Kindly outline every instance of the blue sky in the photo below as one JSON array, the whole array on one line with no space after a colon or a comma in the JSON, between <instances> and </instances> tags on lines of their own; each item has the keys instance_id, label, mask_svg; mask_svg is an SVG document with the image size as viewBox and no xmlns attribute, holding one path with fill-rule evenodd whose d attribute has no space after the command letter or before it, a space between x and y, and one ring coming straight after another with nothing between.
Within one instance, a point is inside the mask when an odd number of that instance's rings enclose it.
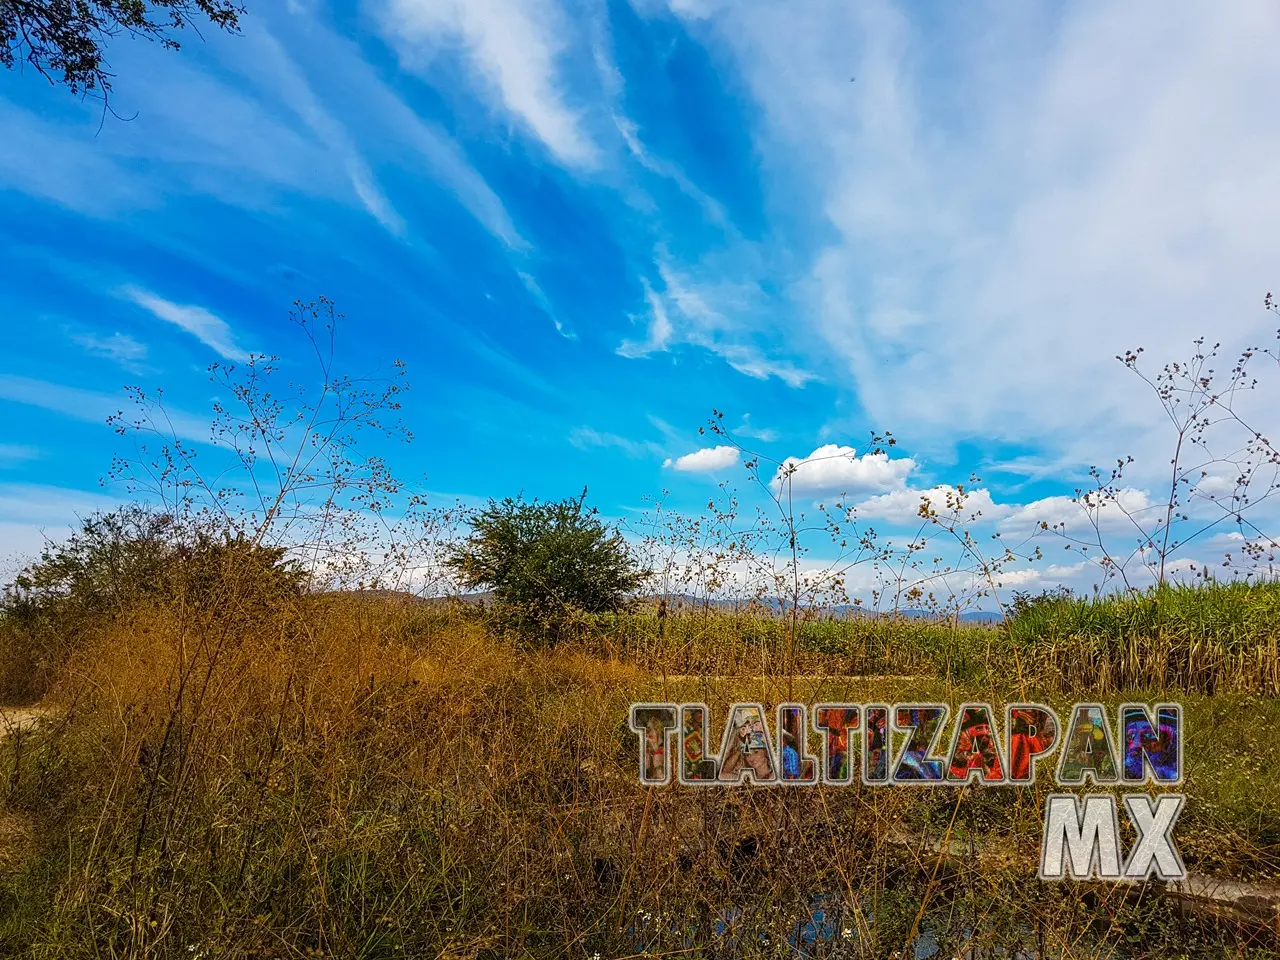
<instances>
[{"instance_id":1,"label":"blue sky","mask_svg":"<svg viewBox=\"0 0 1280 960\"><path fill-rule=\"evenodd\" d=\"M843 488L890 527L912 515L921 491L980 475L993 522L1061 515L1086 466L1132 452L1134 497L1149 497L1167 463L1169 436L1154 402L1113 357L1140 344L1156 362L1179 358L1200 333L1223 341L1226 352L1274 339L1275 318L1260 307L1276 276L1280 128L1275 119L1280 18L1270 4L977 4L745 0L372 0L360 2L248 3L241 36L188 37L179 54L125 38L109 45L117 120L26 72L0 75L0 415L0 534L20 553L119 492L98 488L117 440L103 423L128 383L164 387L173 409L200 420L212 402L205 366L259 351L294 357L300 345L284 319L291 300L330 296L347 317L339 345L344 369L359 373L404 358L412 387L403 410L418 439L393 464L442 498L589 493L606 515L625 519L665 487L676 504L696 511L723 478L745 485L741 466L696 431L716 407L750 444L778 460L860 442L875 428L895 431L902 463L847 462L808 483L815 498ZM1067 568L1022 581L1070 580Z\"/></svg>"}]
</instances>

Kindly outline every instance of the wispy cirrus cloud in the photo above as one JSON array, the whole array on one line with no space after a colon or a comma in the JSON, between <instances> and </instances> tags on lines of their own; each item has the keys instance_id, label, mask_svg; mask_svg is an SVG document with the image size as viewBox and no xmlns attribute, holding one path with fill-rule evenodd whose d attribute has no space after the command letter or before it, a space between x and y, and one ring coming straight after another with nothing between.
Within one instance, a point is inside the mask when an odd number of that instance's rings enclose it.
<instances>
[{"instance_id":1,"label":"wispy cirrus cloud","mask_svg":"<svg viewBox=\"0 0 1280 960\"><path fill-rule=\"evenodd\" d=\"M283 101L339 160L356 195L367 210L382 226L397 237L404 237L407 228L403 217L396 211L378 183L373 172L343 125L322 104L303 72L274 36L263 27L248 34L259 54L255 59Z\"/></svg>"},{"instance_id":2,"label":"wispy cirrus cloud","mask_svg":"<svg viewBox=\"0 0 1280 960\"><path fill-rule=\"evenodd\" d=\"M78 518L84 518L97 511L110 511L120 502L110 494L68 488L50 484L20 483L0 483L0 582L7 582L40 554L41 550L50 542L60 541L73 531Z\"/></svg>"},{"instance_id":3,"label":"wispy cirrus cloud","mask_svg":"<svg viewBox=\"0 0 1280 960\"><path fill-rule=\"evenodd\" d=\"M671 339L673 330L664 299L657 294L647 280L642 278L642 285L649 310L648 318L640 317L634 319L647 321L646 337L641 340L624 340L616 350L619 355L632 359L644 357L654 352L665 350Z\"/></svg>"},{"instance_id":4,"label":"wispy cirrus cloud","mask_svg":"<svg viewBox=\"0 0 1280 960\"><path fill-rule=\"evenodd\" d=\"M557 64L572 22L552 0L382 0L374 7L382 32L409 65L419 64L442 48L452 45L460 48L477 83L501 109L518 120L544 144L559 161L577 167L592 167L600 160L599 148L584 129L579 111L570 106Z\"/></svg>"},{"instance_id":5,"label":"wispy cirrus cloud","mask_svg":"<svg viewBox=\"0 0 1280 960\"><path fill-rule=\"evenodd\" d=\"M641 280L648 311L645 339L624 339L617 349L619 356L637 358L672 350L683 344L704 349L718 356L740 373L758 380L777 378L792 387L801 387L817 378L815 374L773 355L781 338L767 321L767 301L758 286L750 281L729 279L703 283L675 268L665 254L660 253L657 266L664 287L657 291L645 277Z\"/></svg>"},{"instance_id":6,"label":"wispy cirrus cloud","mask_svg":"<svg viewBox=\"0 0 1280 960\"><path fill-rule=\"evenodd\" d=\"M601 448L616 448L630 457L654 457L661 456L664 450L663 446L653 441L631 439L614 433L597 431L593 428L582 426L574 429L569 436L569 442L580 449Z\"/></svg>"},{"instance_id":7,"label":"wispy cirrus cloud","mask_svg":"<svg viewBox=\"0 0 1280 960\"><path fill-rule=\"evenodd\" d=\"M267 41L275 59L293 79L285 90L296 111L342 156L356 158L355 172L367 182L373 177L365 157L376 152L381 160L411 165L415 172L424 171L448 188L469 213L507 247L519 251L530 246L515 225L501 197L470 162L462 146L435 121L421 115L374 68L356 44L336 34L316 18L313 11L298 10L296 16L305 23L311 62L325 65L319 76L288 54L273 34ZM240 65L266 95L275 95L276 86L257 60L242 61ZM375 183L374 204L401 233L404 226L399 213L390 209L390 203ZM323 98L314 85L324 80ZM339 114L338 104L349 108ZM403 156L392 147L407 151ZM328 98L339 95L337 103Z\"/></svg>"},{"instance_id":8,"label":"wispy cirrus cloud","mask_svg":"<svg viewBox=\"0 0 1280 960\"><path fill-rule=\"evenodd\" d=\"M522 270L517 270L517 274L521 282L539 307L552 322L557 332L562 336L569 340L577 339L577 335L571 331L567 330L560 319L557 311L534 276L530 273Z\"/></svg>"},{"instance_id":9,"label":"wispy cirrus cloud","mask_svg":"<svg viewBox=\"0 0 1280 960\"><path fill-rule=\"evenodd\" d=\"M506 246L520 250L527 246L501 200L468 159L465 152L437 121L422 116L386 82L355 43L335 35L310 5L283 22L267 13L244 23L243 37L212 37L206 47L177 58L143 45L121 45L117 98L139 112L133 126L144 136L96 138L97 118L42 116L0 99L0 123L15 132L14 145L0 144L0 184L97 217L110 217L125 209L162 209L176 197L207 195L246 209L278 215L283 197L331 198L359 204L394 237L405 239L409 223L382 182L382 167L390 163L424 173L451 191L461 205ZM150 77L150 83L135 83L136 76Z\"/></svg>"},{"instance_id":10,"label":"wispy cirrus cloud","mask_svg":"<svg viewBox=\"0 0 1280 960\"><path fill-rule=\"evenodd\" d=\"M117 332L107 335L102 335L89 332L74 332L70 335L72 340L89 354L106 358L133 372L137 372L148 355L147 345L126 334Z\"/></svg>"},{"instance_id":11,"label":"wispy cirrus cloud","mask_svg":"<svg viewBox=\"0 0 1280 960\"><path fill-rule=\"evenodd\" d=\"M109 393L69 386L45 380L9 374L0 374L0 399L44 409L75 420L104 424L111 415L127 411L128 399L123 393ZM171 432L179 438L204 443L211 443L211 430L207 420L176 408L165 408L164 421L156 425L164 432Z\"/></svg>"},{"instance_id":12,"label":"wispy cirrus cloud","mask_svg":"<svg viewBox=\"0 0 1280 960\"><path fill-rule=\"evenodd\" d=\"M778 439L778 433L775 429L758 427L750 421L750 413L744 413L741 422L732 432L740 436L759 440L763 442L772 442Z\"/></svg>"},{"instance_id":13,"label":"wispy cirrus cloud","mask_svg":"<svg viewBox=\"0 0 1280 960\"><path fill-rule=\"evenodd\" d=\"M247 360L248 353L236 343L229 325L223 320L202 307L194 305L181 305L165 299L147 290L134 286L126 286L120 291L123 296L145 309L157 318L173 325L194 337L225 359L240 362Z\"/></svg>"},{"instance_id":14,"label":"wispy cirrus cloud","mask_svg":"<svg viewBox=\"0 0 1280 960\"><path fill-rule=\"evenodd\" d=\"M1021 440L1077 460L1137 451L1155 468L1158 412L1112 358L1132 345L1184 344L1209 329L1234 331L1242 345L1267 331L1260 298L1274 281L1269 237L1280 208L1280 181L1271 159L1280 151L1280 129L1257 121L1280 78L1280 22L1266 1L1239 3L1226 13L1190 6L1173 11L1153 0L1123 7L1088 1L1059 11L1034 3L1013 11L992 5L984 17L934 16L904 3L821 0L792 9L764 1L671 0L670 9L697 38L732 57L764 116L755 138L770 176L765 189L791 202L792 223L777 221L774 241L802 245L811 267L788 296L811 344L820 344L847 370L870 417L943 442L966 436ZM920 55L925 48L947 50L942 57Z\"/></svg>"},{"instance_id":15,"label":"wispy cirrus cloud","mask_svg":"<svg viewBox=\"0 0 1280 960\"><path fill-rule=\"evenodd\" d=\"M0 443L0 465L12 465L38 459L41 455L39 449L33 446L21 444Z\"/></svg>"},{"instance_id":16,"label":"wispy cirrus cloud","mask_svg":"<svg viewBox=\"0 0 1280 960\"><path fill-rule=\"evenodd\" d=\"M598 12L589 19L591 55L599 77L616 132L631 157L646 171L675 184L678 189L701 207L708 221L728 230L733 230L723 206L694 182L678 164L667 158L656 155L643 143L640 126L625 113L626 82L614 59L612 48L613 41L605 14Z\"/></svg>"}]
</instances>

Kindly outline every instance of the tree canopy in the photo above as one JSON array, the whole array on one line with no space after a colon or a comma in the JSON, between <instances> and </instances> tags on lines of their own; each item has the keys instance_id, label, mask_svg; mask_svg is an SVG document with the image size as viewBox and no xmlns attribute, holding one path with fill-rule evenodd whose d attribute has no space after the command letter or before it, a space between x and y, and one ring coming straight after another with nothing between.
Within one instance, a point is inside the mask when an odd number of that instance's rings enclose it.
<instances>
[{"instance_id":1,"label":"tree canopy","mask_svg":"<svg viewBox=\"0 0 1280 960\"><path fill-rule=\"evenodd\" d=\"M470 537L454 550L448 562L466 588L490 587L500 608L522 632L555 641L577 614L615 612L623 608L645 579L645 572L639 569L624 538L599 518L597 509L584 507L586 491L579 497L556 502L526 501L520 497L491 502L472 518Z\"/></svg>"},{"instance_id":2,"label":"tree canopy","mask_svg":"<svg viewBox=\"0 0 1280 960\"><path fill-rule=\"evenodd\" d=\"M238 29L238 16L245 10L233 0L0 0L0 63L9 68L28 64L53 84L65 84L73 94L97 91L105 98L111 88L111 74L107 71L103 48L105 41L121 33L158 41L167 48L177 50L180 45L173 33L188 28L198 32L198 21L205 20L222 29L235 33Z\"/></svg>"}]
</instances>

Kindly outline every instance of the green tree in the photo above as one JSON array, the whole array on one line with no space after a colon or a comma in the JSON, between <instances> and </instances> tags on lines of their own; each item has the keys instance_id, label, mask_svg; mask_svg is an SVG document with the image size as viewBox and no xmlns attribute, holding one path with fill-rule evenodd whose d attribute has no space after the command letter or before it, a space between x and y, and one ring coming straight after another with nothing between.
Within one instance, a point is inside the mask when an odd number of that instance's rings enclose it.
<instances>
[{"instance_id":1,"label":"green tree","mask_svg":"<svg viewBox=\"0 0 1280 960\"><path fill-rule=\"evenodd\" d=\"M1029 618L1037 612L1047 613L1066 602L1075 599L1075 594L1070 588L1060 584L1057 588L1043 590L1038 594L1033 594L1029 591L1013 591L1012 600L1007 609L1008 619Z\"/></svg>"},{"instance_id":2,"label":"green tree","mask_svg":"<svg viewBox=\"0 0 1280 960\"><path fill-rule=\"evenodd\" d=\"M79 529L63 541L47 543L38 559L28 565L5 590L3 609L7 615L29 626L56 613L65 621L85 621L117 615L148 594L159 590L178 535L176 522L170 514L154 511L142 504L131 504L110 512L97 512L80 521Z\"/></svg>"},{"instance_id":3,"label":"green tree","mask_svg":"<svg viewBox=\"0 0 1280 960\"><path fill-rule=\"evenodd\" d=\"M472 518L470 536L453 550L447 562L465 588L492 588L499 615L526 637L552 643L562 638L570 625L584 615L623 610L647 578L647 572L639 568L626 541L617 530L601 521L595 508L585 508L586 489L580 497L556 502L526 501L521 497L492 501Z\"/></svg>"},{"instance_id":4,"label":"green tree","mask_svg":"<svg viewBox=\"0 0 1280 960\"><path fill-rule=\"evenodd\" d=\"M196 31L196 20L205 19L220 28L235 33L238 29L238 15L245 11L233 0L0 0L0 65L11 68L16 64L28 64L53 84L64 83L73 94L98 90L105 100L111 88L111 74L105 70L103 43L121 32L158 41L165 47L176 50L180 45L171 33L188 27Z\"/></svg>"},{"instance_id":5,"label":"green tree","mask_svg":"<svg viewBox=\"0 0 1280 960\"><path fill-rule=\"evenodd\" d=\"M28 565L0 594L0 695L30 700L40 696L55 673L89 637L145 602L180 602L189 613L239 622L303 593L309 579L303 566L288 558L284 547L262 545L227 529L180 520L171 514L137 503L85 517L78 530L62 542L47 544L38 559Z\"/></svg>"}]
</instances>

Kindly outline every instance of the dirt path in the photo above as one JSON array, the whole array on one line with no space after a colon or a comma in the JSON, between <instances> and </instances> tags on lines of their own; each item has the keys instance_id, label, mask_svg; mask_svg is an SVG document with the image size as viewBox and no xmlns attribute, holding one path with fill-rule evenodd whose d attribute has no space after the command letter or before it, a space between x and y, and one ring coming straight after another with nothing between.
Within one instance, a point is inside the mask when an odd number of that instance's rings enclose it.
<instances>
[{"instance_id":1,"label":"dirt path","mask_svg":"<svg viewBox=\"0 0 1280 960\"><path fill-rule=\"evenodd\" d=\"M48 709L36 706L23 708L0 707L0 742L18 731L29 728L42 718L48 714Z\"/></svg>"},{"instance_id":2,"label":"dirt path","mask_svg":"<svg viewBox=\"0 0 1280 960\"><path fill-rule=\"evenodd\" d=\"M0 871L8 871L20 863L30 852L32 832L30 820L18 812L0 809ZM23 708L0 707L0 744L17 733L28 730L49 713L48 709L36 706Z\"/></svg>"}]
</instances>

